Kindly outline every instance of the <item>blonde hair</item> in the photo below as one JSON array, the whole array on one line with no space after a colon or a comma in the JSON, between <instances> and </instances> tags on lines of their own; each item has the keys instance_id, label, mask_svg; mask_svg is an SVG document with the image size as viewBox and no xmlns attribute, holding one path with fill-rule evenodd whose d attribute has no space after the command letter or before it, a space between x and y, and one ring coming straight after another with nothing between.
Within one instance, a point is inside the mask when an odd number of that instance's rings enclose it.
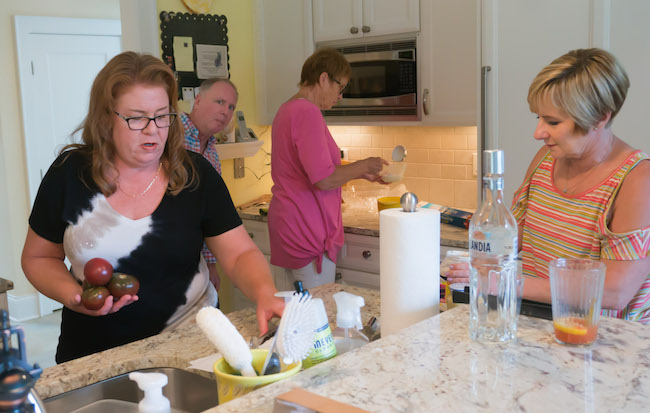
<instances>
[{"instance_id":1,"label":"blonde hair","mask_svg":"<svg viewBox=\"0 0 650 413\"><path fill-rule=\"evenodd\" d=\"M585 134L592 127L605 118L607 114L611 112L611 117L606 127L610 126L612 121L623 105L629 86L629 79L623 67L613 55L604 50L596 48L573 50L554 60L547 66L540 71L530 86L527 100L531 111L537 112L539 105L547 100L556 107L566 112L574 122L576 131Z\"/></svg>"},{"instance_id":2,"label":"blonde hair","mask_svg":"<svg viewBox=\"0 0 650 413\"><path fill-rule=\"evenodd\" d=\"M301 78L299 86L311 86L317 84L322 73L327 73L330 78L338 80L343 77L349 78L351 74L351 66L344 56L336 50L332 48L325 47L319 49L315 52L304 62L301 73Z\"/></svg>"},{"instance_id":3,"label":"blonde hair","mask_svg":"<svg viewBox=\"0 0 650 413\"><path fill-rule=\"evenodd\" d=\"M114 112L117 98L129 88L135 85L160 86L166 90L169 100L169 105L172 112L178 113L177 101L178 95L177 82L171 69L160 60L150 55L131 52L124 52L112 58L101 70L94 81L91 89L88 114L74 133L82 131L81 138L82 142L65 146L61 151L77 150L89 158L91 165L91 176L94 182L106 196L113 194L117 189L114 181L108 178L111 171L116 171L115 164L116 149L113 139L113 126L116 116ZM182 123L178 119L170 126L166 144L161 159L165 171L169 177L168 192L174 196L185 188L194 184L199 177L184 147L184 134Z\"/></svg>"}]
</instances>

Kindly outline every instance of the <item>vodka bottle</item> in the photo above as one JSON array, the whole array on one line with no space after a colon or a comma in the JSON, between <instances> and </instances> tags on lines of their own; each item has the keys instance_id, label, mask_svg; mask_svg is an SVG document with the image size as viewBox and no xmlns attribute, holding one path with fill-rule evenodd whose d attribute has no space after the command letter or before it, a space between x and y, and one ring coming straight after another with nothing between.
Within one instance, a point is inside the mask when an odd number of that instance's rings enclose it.
<instances>
[{"instance_id":1,"label":"vodka bottle","mask_svg":"<svg viewBox=\"0 0 650 413\"><path fill-rule=\"evenodd\" d=\"M503 199L504 154L502 150L485 150L483 154L483 200L476 213L472 216L469 227L470 255L470 311L469 334L472 340L483 342L508 342L516 339L516 331L523 280L517 277L516 259L518 243L518 234L516 221Z\"/></svg>"}]
</instances>

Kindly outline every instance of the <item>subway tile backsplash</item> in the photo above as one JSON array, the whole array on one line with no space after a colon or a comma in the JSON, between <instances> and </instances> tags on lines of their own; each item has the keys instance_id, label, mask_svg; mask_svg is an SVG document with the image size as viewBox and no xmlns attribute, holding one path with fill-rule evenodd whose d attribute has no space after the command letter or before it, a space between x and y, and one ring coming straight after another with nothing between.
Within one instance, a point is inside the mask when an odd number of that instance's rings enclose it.
<instances>
[{"instance_id":1,"label":"subway tile backsplash","mask_svg":"<svg viewBox=\"0 0 650 413\"><path fill-rule=\"evenodd\" d=\"M387 160L391 159L392 149L397 145L403 145L407 150L407 166L403 182L409 191L414 192L421 200L465 210L474 211L477 206L477 178L473 173L473 155L476 151L477 127L427 127L373 126L341 126L331 125L329 129L340 148L347 148L350 162L372 156L380 156Z\"/></svg>"}]
</instances>

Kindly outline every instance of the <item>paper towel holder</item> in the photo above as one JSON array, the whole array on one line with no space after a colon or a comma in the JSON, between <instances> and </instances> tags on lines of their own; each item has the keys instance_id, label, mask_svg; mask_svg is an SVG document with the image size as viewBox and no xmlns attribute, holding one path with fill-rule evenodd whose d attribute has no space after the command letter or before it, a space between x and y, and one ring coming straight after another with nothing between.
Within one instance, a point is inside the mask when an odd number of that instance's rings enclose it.
<instances>
[{"instance_id":1,"label":"paper towel holder","mask_svg":"<svg viewBox=\"0 0 650 413\"><path fill-rule=\"evenodd\" d=\"M400 201L402 207L404 212L415 212L417 206L418 200L417 196L413 193L409 192L406 192L401 196Z\"/></svg>"}]
</instances>

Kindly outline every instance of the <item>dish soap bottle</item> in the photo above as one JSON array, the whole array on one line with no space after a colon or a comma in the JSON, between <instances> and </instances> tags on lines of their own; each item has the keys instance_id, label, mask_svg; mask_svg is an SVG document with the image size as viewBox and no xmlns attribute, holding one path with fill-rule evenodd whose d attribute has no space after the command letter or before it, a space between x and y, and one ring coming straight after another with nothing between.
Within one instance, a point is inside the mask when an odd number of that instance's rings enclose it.
<instances>
[{"instance_id":1,"label":"dish soap bottle","mask_svg":"<svg viewBox=\"0 0 650 413\"><path fill-rule=\"evenodd\" d=\"M312 298L314 313L315 326L314 337L314 343L309 355L302 363L304 369L332 358L336 356L337 352L323 301L319 298ZM297 293L309 294L308 290L303 290L302 281L295 281L294 286Z\"/></svg>"},{"instance_id":2,"label":"dish soap bottle","mask_svg":"<svg viewBox=\"0 0 650 413\"><path fill-rule=\"evenodd\" d=\"M334 343L339 354L344 353L368 343L369 339L359 331L363 327L361 319L360 310L365 304L363 297L354 295L346 292L339 292L333 295L337 306L337 326L333 333L334 339Z\"/></svg>"}]
</instances>

